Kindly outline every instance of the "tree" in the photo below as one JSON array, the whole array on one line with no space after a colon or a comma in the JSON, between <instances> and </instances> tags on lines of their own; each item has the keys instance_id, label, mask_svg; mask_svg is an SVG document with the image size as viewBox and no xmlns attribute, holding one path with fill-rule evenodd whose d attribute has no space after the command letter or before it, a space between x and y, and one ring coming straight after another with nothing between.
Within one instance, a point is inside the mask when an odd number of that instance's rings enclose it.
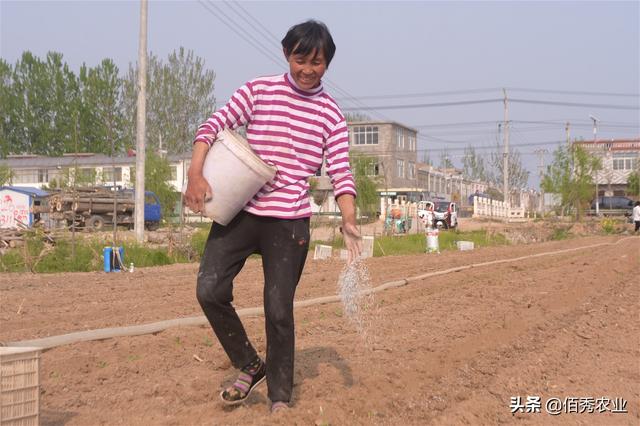
<instances>
[{"instance_id":1,"label":"tree","mask_svg":"<svg viewBox=\"0 0 640 426\"><path fill-rule=\"evenodd\" d=\"M628 189L627 194L636 197L640 197L640 171L636 170L631 173L628 178Z\"/></svg>"},{"instance_id":2,"label":"tree","mask_svg":"<svg viewBox=\"0 0 640 426\"><path fill-rule=\"evenodd\" d=\"M527 171L522 163L519 152L516 150L511 150L508 155L509 155L508 185L510 189L517 188L523 188L527 186L529 175L529 171ZM487 172L487 179L498 191L502 192L503 186L503 168L504 170L503 154L500 145L498 145L497 150L491 153L490 164L492 170ZM505 200L504 194L502 194Z\"/></svg>"},{"instance_id":3,"label":"tree","mask_svg":"<svg viewBox=\"0 0 640 426\"><path fill-rule=\"evenodd\" d=\"M6 157L10 152L10 146L14 145L16 141L12 138L13 128L15 121L13 117L15 113L15 106L16 102L12 76L13 72L11 67L7 62L0 58L0 158Z\"/></svg>"},{"instance_id":4,"label":"tree","mask_svg":"<svg viewBox=\"0 0 640 426\"><path fill-rule=\"evenodd\" d=\"M439 167L443 169L450 169L454 167L453 163L450 158L450 156L447 149L441 150Z\"/></svg>"},{"instance_id":5,"label":"tree","mask_svg":"<svg viewBox=\"0 0 640 426\"><path fill-rule=\"evenodd\" d=\"M13 171L8 166L4 165L0 165L0 186L2 186L6 184L11 184L11 183L13 176Z\"/></svg>"},{"instance_id":6,"label":"tree","mask_svg":"<svg viewBox=\"0 0 640 426\"><path fill-rule=\"evenodd\" d=\"M167 160L150 150L146 152L145 169L145 190L153 192L158 196L161 205L163 217L168 217L172 215L175 207L180 198L179 194L168 182L171 178L171 166ZM135 182L135 169L131 170L131 181Z\"/></svg>"},{"instance_id":7,"label":"tree","mask_svg":"<svg viewBox=\"0 0 640 426\"><path fill-rule=\"evenodd\" d=\"M74 187L91 187L96 185L98 180L96 170L93 168L82 168L75 166L65 168L58 174L54 178L50 179L47 185L43 185L43 189L61 189L65 188L68 189Z\"/></svg>"},{"instance_id":8,"label":"tree","mask_svg":"<svg viewBox=\"0 0 640 426\"><path fill-rule=\"evenodd\" d=\"M193 51L182 48L169 54L167 64L151 53L148 62L147 106L147 133L150 147L161 148L169 153L182 153L190 147L198 126L204 119L208 118L215 108L214 86L215 72L206 69L204 60L194 55ZM123 108L128 121L124 126L126 138L131 146L135 145L135 121L137 106L137 70L130 66L123 85Z\"/></svg>"},{"instance_id":9,"label":"tree","mask_svg":"<svg viewBox=\"0 0 640 426\"><path fill-rule=\"evenodd\" d=\"M81 98L81 104L79 108L79 129L81 140L81 144L87 151L112 155L123 151L123 125L124 117L122 107L122 80L119 76L118 68L111 59L104 59L96 68L88 68L83 63L79 75Z\"/></svg>"},{"instance_id":10,"label":"tree","mask_svg":"<svg viewBox=\"0 0 640 426\"><path fill-rule=\"evenodd\" d=\"M76 76L62 60L62 54L55 52L48 52L44 62L26 50L15 66L13 76L13 89L15 96L13 100L12 133L9 139L13 151L37 153L45 155L59 155L65 152L69 152L74 145L74 138L79 100L78 82Z\"/></svg>"},{"instance_id":11,"label":"tree","mask_svg":"<svg viewBox=\"0 0 640 426\"><path fill-rule=\"evenodd\" d=\"M351 160L357 194L356 200L356 204L359 209L361 214L374 219L379 206L379 198L377 188L378 183L376 178L372 178L378 165L376 158L360 155L353 155Z\"/></svg>"},{"instance_id":12,"label":"tree","mask_svg":"<svg viewBox=\"0 0 640 426\"><path fill-rule=\"evenodd\" d=\"M485 165L484 158L477 154L475 150L472 146L468 146L464 151L464 155L462 160L463 166L463 175L469 179L473 180L486 181L487 179L487 173Z\"/></svg>"},{"instance_id":13,"label":"tree","mask_svg":"<svg viewBox=\"0 0 640 426\"><path fill-rule=\"evenodd\" d=\"M345 113L345 120L348 122L366 121L370 121L371 119L372 118L368 115L360 112L349 112Z\"/></svg>"},{"instance_id":14,"label":"tree","mask_svg":"<svg viewBox=\"0 0 640 426\"><path fill-rule=\"evenodd\" d=\"M573 208L577 220L579 220L585 207L589 204L594 195L594 185L592 177L596 171L601 169L601 160L597 157L591 155L583 148L575 144L572 148L560 147L554 152L554 160L547 168L546 173L541 182L541 187L545 192L560 194L562 209Z\"/></svg>"},{"instance_id":15,"label":"tree","mask_svg":"<svg viewBox=\"0 0 640 426\"><path fill-rule=\"evenodd\" d=\"M433 166L433 162L431 159L427 150L424 150L422 153L422 157L421 159L422 163L427 164L425 165Z\"/></svg>"}]
</instances>

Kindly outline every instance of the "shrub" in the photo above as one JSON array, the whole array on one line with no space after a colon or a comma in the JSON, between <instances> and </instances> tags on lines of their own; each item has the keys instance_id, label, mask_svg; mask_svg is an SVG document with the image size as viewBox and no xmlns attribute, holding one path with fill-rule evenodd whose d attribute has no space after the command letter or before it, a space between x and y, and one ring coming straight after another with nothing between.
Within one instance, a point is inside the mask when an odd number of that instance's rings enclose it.
<instances>
[{"instance_id":1,"label":"shrub","mask_svg":"<svg viewBox=\"0 0 640 426\"><path fill-rule=\"evenodd\" d=\"M569 238L569 232L567 228L558 228L554 229L550 239L555 241L558 240L564 240L568 238Z\"/></svg>"},{"instance_id":2,"label":"shrub","mask_svg":"<svg viewBox=\"0 0 640 426\"><path fill-rule=\"evenodd\" d=\"M610 218L604 218L601 222L601 226L603 231L607 234L611 234L614 233L615 229L616 221Z\"/></svg>"}]
</instances>

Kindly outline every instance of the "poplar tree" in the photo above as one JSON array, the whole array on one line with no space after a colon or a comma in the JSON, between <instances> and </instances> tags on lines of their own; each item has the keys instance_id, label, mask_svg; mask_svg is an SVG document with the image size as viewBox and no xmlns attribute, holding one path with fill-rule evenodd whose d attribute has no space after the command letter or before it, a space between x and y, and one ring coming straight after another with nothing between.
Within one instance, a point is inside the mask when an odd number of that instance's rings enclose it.
<instances>
[{"instance_id":1,"label":"poplar tree","mask_svg":"<svg viewBox=\"0 0 640 426\"><path fill-rule=\"evenodd\" d=\"M77 78L62 59L62 54L55 52L47 53L45 60L41 60L26 50L15 65L12 80L12 92L13 90L11 121L9 142L14 142L10 149L14 152L26 152L44 155L60 155L74 145L77 112L79 105L79 91Z\"/></svg>"},{"instance_id":2,"label":"poplar tree","mask_svg":"<svg viewBox=\"0 0 640 426\"><path fill-rule=\"evenodd\" d=\"M84 63L80 69L79 77L81 92L81 100L79 108L80 123L79 128L81 143L87 151L109 155L116 155L123 151L123 133L122 82L118 69L111 59L103 59L99 65L93 68L88 68Z\"/></svg>"},{"instance_id":3,"label":"poplar tree","mask_svg":"<svg viewBox=\"0 0 640 426\"><path fill-rule=\"evenodd\" d=\"M572 209L575 214L576 220L580 219L584 210L594 197L594 183L592 177L594 173L602 168L601 160L597 157L589 154L584 148L576 145L571 148L562 146L555 150L553 162L549 165L541 182L541 186L545 192L559 194L561 199L561 208L566 209Z\"/></svg>"},{"instance_id":4,"label":"poplar tree","mask_svg":"<svg viewBox=\"0 0 640 426\"><path fill-rule=\"evenodd\" d=\"M487 173L484 158L477 154L475 150L472 146L467 146L464 151L464 155L462 160L463 166L463 172L464 176L472 180L487 181Z\"/></svg>"},{"instance_id":5,"label":"poplar tree","mask_svg":"<svg viewBox=\"0 0 640 426\"><path fill-rule=\"evenodd\" d=\"M214 84L215 72L206 69L204 60L194 55L193 51L181 48L169 54L166 64L151 52L148 62L147 105L147 132L150 147L159 148L161 144L163 149L172 154L188 151L199 124L208 118L215 110ZM128 122L124 124L124 130L129 143L134 146L135 137L136 93L137 71L131 64L123 84L123 106Z\"/></svg>"},{"instance_id":6,"label":"poplar tree","mask_svg":"<svg viewBox=\"0 0 640 426\"><path fill-rule=\"evenodd\" d=\"M521 189L526 187L530 172L526 169L522 163L520 155L517 150L511 150L508 155L509 155L508 185L512 189ZM497 150L491 153L490 163L491 169L487 174L487 180L493 185L497 192L502 193L503 183L503 173L504 166L503 159L503 155L500 145Z\"/></svg>"}]
</instances>

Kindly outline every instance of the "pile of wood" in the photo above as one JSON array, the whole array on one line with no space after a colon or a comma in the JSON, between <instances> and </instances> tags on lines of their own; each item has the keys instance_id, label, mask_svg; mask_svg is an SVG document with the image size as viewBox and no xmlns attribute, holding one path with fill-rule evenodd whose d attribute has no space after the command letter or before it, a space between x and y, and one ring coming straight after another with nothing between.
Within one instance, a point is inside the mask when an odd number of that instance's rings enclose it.
<instances>
[{"instance_id":1,"label":"pile of wood","mask_svg":"<svg viewBox=\"0 0 640 426\"><path fill-rule=\"evenodd\" d=\"M15 247L21 244L24 240L24 230L16 229L0 229L0 248Z\"/></svg>"},{"instance_id":2,"label":"pile of wood","mask_svg":"<svg viewBox=\"0 0 640 426\"><path fill-rule=\"evenodd\" d=\"M87 188L77 188L76 190L66 189L52 193L48 198L48 202L34 209L34 212L39 213L73 212L87 214L99 214L112 213L114 210L114 202L118 213L134 212L135 203L132 192L112 191L102 188L89 187Z\"/></svg>"}]
</instances>

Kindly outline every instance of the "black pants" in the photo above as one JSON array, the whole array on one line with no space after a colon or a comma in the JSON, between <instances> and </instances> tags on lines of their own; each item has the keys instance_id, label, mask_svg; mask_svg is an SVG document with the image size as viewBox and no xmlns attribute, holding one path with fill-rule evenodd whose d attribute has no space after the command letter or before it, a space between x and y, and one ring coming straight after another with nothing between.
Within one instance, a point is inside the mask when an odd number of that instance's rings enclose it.
<instances>
[{"instance_id":1,"label":"black pants","mask_svg":"<svg viewBox=\"0 0 640 426\"><path fill-rule=\"evenodd\" d=\"M231 303L233 299L233 280L252 253L262 254L264 278L264 302L267 349L266 357L268 394L270 401L290 401L293 385L294 349L295 338L293 308L294 293L304 267L309 245L309 218L288 220L263 217L241 212L226 227L213 223L206 245L197 280L197 298L217 337L235 367L242 368L255 359L256 351L249 341L244 328Z\"/></svg>"},{"instance_id":2,"label":"black pants","mask_svg":"<svg viewBox=\"0 0 640 426\"><path fill-rule=\"evenodd\" d=\"M635 225L635 229L634 232L638 232L638 231L640 228L640 221L634 221Z\"/></svg>"}]
</instances>

